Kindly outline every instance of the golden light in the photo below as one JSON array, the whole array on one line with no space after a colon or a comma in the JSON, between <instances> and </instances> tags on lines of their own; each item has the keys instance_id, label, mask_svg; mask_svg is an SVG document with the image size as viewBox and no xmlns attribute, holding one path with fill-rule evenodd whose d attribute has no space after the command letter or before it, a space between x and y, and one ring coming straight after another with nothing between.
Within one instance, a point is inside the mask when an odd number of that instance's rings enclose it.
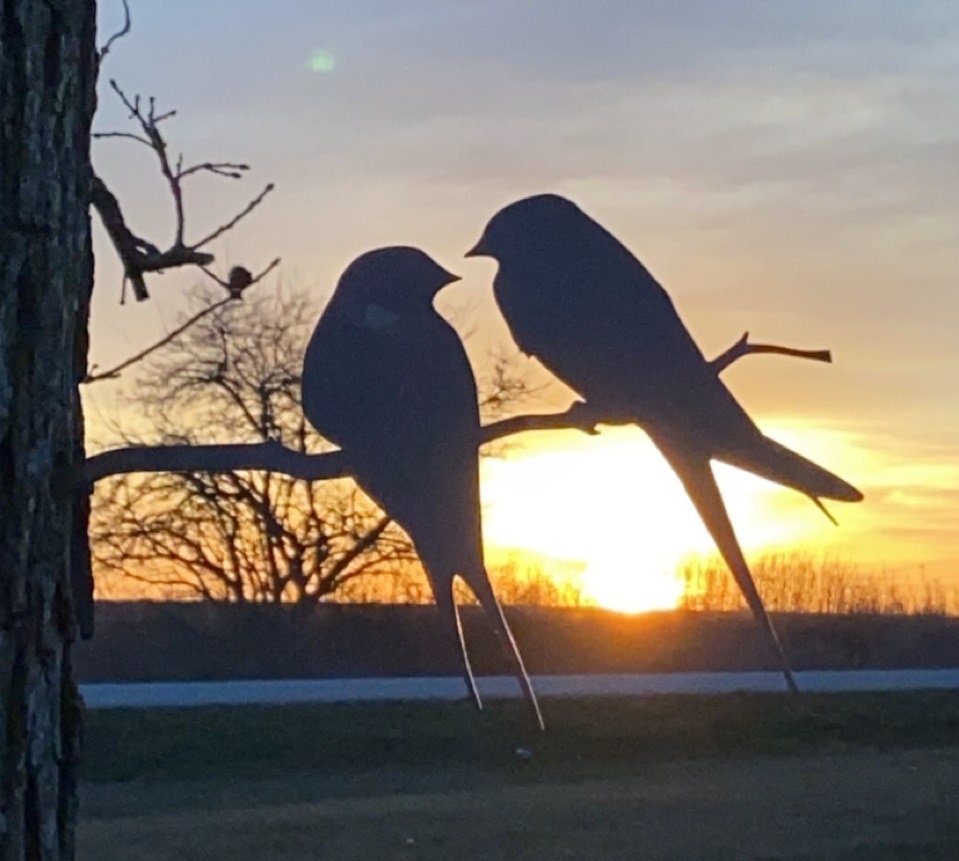
<instances>
[{"instance_id":1,"label":"golden light","mask_svg":"<svg viewBox=\"0 0 959 861\"><path fill-rule=\"evenodd\" d=\"M578 560L585 564L581 579L584 596L602 606L629 612L674 607L682 594L673 573L680 557L691 550L709 550L709 538L674 475L640 430L618 428L590 438L575 433L543 434L526 440L530 445L504 459L483 462L484 524L486 543L495 548L515 548L558 559Z\"/></svg>"},{"instance_id":2,"label":"golden light","mask_svg":"<svg viewBox=\"0 0 959 861\"><path fill-rule=\"evenodd\" d=\"M645 435L636 428L606 428L599 436L589 437L573 432L530 434L505 459L487 459L483 465L484 529L487 546L501 550L507 548L583 563L581 579L584 595L601 606L627 612L674 608L682 596L682 585L676 577L676 568L685 555L713 553L715 547L676 477ZM835 530L807 499L796 493L721 464L714 468L742 547L747 553L802 544L828 530ZM814 430L782 432L783 425L771 429L772 436L841 472L835 440L816 439Z\"/></svg>"},{"instance_id":3,"label":"golden light","mask_svg":"<svg viewBox=\"0 0 959 861\"><path fill-rule=\"evenodd\" d=\"M620 558L605 559L590 559L580 578L584 596L598 606L627 613L675 609L683 596L684 587L675 570L675 562L659 570L631 571L625 568Z\"/></svg>"}]
</instances>

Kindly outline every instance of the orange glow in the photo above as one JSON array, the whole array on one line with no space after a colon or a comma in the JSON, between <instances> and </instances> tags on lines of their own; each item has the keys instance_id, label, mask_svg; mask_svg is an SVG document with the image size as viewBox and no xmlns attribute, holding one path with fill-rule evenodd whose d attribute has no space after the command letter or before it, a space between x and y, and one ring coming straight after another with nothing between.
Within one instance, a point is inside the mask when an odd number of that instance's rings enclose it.
<instances>
[{"instance_id":1,"label":"orange glow","mask_svg":"<svg viewBox=\"0 0 959 861\"><path fill-rule=\"evenodd\" d=\"M586 597L605 607L628 612L676 607L683 590L674 573L683 556L713 552L713 543L673 473L642 432L633 428L608 428L595 438L572 432L527 435L508 457L483 462L485 540L491 550L510 549L579 562L585 567L580 579ZM836 529L801 495L721 464L715 470L741 544L747 553L802 547L840 552L845 557L865 559L872 544L861 539L869 516L864 504L830 506L844 528ZM766 426L770 435L860 485L878 474L877 460L857 450L854 439L799 424Z\"/></svg>"},{"instance_id":2,"label":"orange glow","mask_svg":"<svg viewBox=\"0 0 959 861\"><path fill-rule=\"evenodd\" d=\"M619 560L590 559L580 578L585 598L601 607L625 613L636 613L649 611L674 609L682 598L684 589L682 582L671 568L641 572L627 570Z\"/></svg>"}]
</instances>

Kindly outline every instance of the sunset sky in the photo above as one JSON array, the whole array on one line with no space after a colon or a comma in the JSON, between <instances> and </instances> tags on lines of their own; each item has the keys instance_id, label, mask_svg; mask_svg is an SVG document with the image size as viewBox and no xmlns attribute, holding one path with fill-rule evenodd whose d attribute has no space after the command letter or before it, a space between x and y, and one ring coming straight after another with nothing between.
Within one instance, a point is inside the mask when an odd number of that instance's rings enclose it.
<instances>
[{"instance_id":1,"label":"sunset sky","mask_svg":"<svg viewBox=\"0 0 959 861\"><path fill-rule=\"evenodd\" d=\"M748 330L754 340L833 351L833 366L776 357L749 357L723 377L764 430L859 486L866 502L830 507L842 525L834 529L805 498L728 469L718 470L734 522L747 549L798 545L897 571L923 569L959 584L959 9L954 2L810 0L801 3L619 0L420 0L277 0L132 0L133 32L113 47L102 72L98 129L124 129L125 114L106 84L109 77L180 112L166 127L172 145L190 160L248 161L254 170L242 183L202 178L188 188L188 238L219 224L269 181L278 189L253 216L215 248L222 272L235 262L254 269L281 255L281 282L327 295L346 264L364 250L387 244L419 245L464 279L441 296L441 310L472 333L468 346L476 364L509 339L491 298L492 261L462 259L492 213L511 200L545 190L568 195L626 243L664 285L706 355L715 355ZM488 542L582 562L598 577L649 583L684 553L710 546L678 484L638 430L616 429L594 438L571 432L525 436L506 459L484 464ZM173 326L194 276L177 273L152 280L153 301L119 306L120 270L98 224L92 360L105 366ZM170 234L171 205L147 150L129 142L101 141L95 144L96 167L121 198L134 231L163 243ZM115 408L117 385L86 390L92 425ZM122 21L120 2L101 1L101 40ZM543 409L564 407L571 395L557 384Z\"/></svg>"}]
</instances>

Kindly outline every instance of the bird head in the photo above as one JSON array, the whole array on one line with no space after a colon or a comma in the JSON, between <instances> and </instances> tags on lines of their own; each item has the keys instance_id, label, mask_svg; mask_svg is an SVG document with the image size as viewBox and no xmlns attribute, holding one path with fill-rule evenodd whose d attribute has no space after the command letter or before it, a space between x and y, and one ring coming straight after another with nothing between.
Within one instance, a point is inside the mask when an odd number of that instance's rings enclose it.
<instances>
[{"instance_id":1,"label":"bird head","mask_svg":"<svg viewBox=\"0 0 959 861\"><path fill-rule=\"evenodd\" d=\"M570 244L575 245L576 231L588 217L571 201L556 194L540 194L511 203L497 212L488 222L480 239L474 247L466 253L466 257L489 256L504 264L529 262L542 255L553 255L558 247Z\"/></svg>"},{"instance_id":2,"label":"bird head","mask_svg":"<svg viewBox=\"0 0 959 861\"><path fill-rule=\"evenodd\" d=\"M356 258L341 275L336 290L336 295L348 316L375 325L375 320L386 320L424 311L431 308L434 297L442 287L459 280L459 276L449 272L420 249L404 246L396 246L372 250Z\"/></svg>"}]
</instances>

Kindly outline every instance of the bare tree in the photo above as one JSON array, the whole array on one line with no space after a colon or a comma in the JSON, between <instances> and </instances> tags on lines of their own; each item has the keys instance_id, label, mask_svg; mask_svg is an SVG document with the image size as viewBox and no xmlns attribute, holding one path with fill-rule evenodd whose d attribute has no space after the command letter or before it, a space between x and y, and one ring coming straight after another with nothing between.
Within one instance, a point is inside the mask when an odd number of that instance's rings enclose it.
<instances>
[{"instance_id":1,"label":"bare tree","mask_svg":"<svg viewBox=\"0 0 959 861\"><path fill-rule=\"evenodd\" d=\"M176 472L116 478L97 487L90 533L98 572L115 572L173 595L234 602L317 602L356 578L383 571L416 558L405 534L358 491L351 480L318 484L275 471ZM287 296L261 297L223 306L204 316L144 366L137 379L135 405L148 431L137 439L128 434L125 441L151 445L273 441L304 455L330 449L308 424L300 406L301 359L317 311L302 293ZM209 288L194 293L194 305L211 307Z\"/></svg>"}]
</instances>

